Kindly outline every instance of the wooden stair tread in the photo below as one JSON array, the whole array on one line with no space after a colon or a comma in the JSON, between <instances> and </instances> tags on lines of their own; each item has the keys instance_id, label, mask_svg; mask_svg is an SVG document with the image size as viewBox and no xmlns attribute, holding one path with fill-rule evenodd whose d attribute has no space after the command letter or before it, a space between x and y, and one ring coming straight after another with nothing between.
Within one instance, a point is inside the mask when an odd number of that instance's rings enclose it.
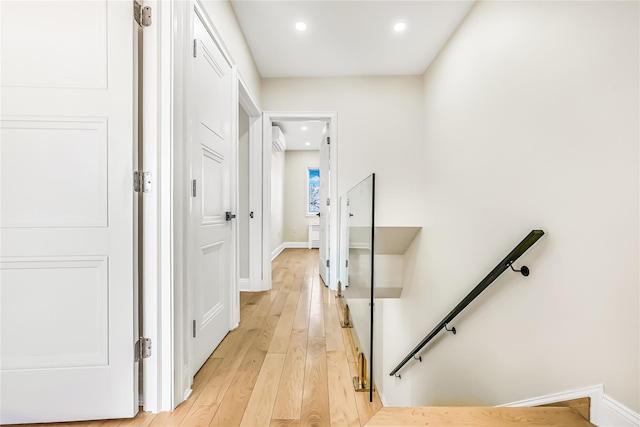
<instances>
[{"instance_id":1,"label":"wooden stair tread","mask_svg":"<svg viewBox=\"0 0 640 427\"><path fill-rule=\"evenodd\" d=\"M571 408L553 407L516 408L496 407L382 407L364 427L389 426L399 427L410 426L428 426L432 427L469 426L481 427L485 426L500 427L523 426L542 426L585 427L594 426Z\"/></svg>"}]
</instances>

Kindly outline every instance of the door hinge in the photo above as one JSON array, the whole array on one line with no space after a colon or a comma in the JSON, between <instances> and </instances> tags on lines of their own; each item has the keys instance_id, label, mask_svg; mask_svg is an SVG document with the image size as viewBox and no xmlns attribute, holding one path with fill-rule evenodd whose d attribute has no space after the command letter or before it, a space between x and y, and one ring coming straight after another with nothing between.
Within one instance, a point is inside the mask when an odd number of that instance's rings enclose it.
<instances>
[{"instance_id":1,"label":"door hinge","mask_svg":"<svg viewBox=\"0 0 640 427\"><path fill-rule=\"evenodd\" d=\"M193 42L193 56L194 58L197 57L197 39L194 39Z\"/></svg>"},{"instance_id":2,"label":"door hinge","mask_svg":"<svg viewBox=\"0 0 640 427\"><path fill-rule=\"evenodd\" d=\"M192 335L194 339L196 336L196 320L193 320L192 323Z\"/></svg>"},{"instance_id":3,"label":"door hinge","mask_svg":"<svg viewBox=\"0 0 640 427\"><path fill-rule=\"evenodd\" d=\"M326 205L329 206L330 206L330 198L327 198Z\"/></svg>"},{"instance_id":4,"label":"door hinge","mask_svg":"<svg viewBox=\"0 0 640 427\"><path fill-rule=\"evenodd\" d=\"M330 137L327 137L326 140L327 145L330 145Z\"/></svg>"},{"instance_id":5,"label":"door hinge","mask_svg":"<svg viewBox=\"0 0 640 427\"><path fill-rule=\"evenodd\" d=\"M326 267L329 268L330 266L330 261L328 258L326 261Z\"/></svg>"},{"instance_id":6,"label":"door hinge","mask_svg":"<svg viewBox=\"0 0 640 427\"><path fill-rule=\"evenodd\" d=\"M134 18L140 27L148 27L152 24L151 15L152 11L150 6L142 6L138 1L134 1Z\"/></svg>"},{"instance_id":7,"label":"door hinge","mask_svg":"<svg viewBox=\"0 0 640 427\"><path fill-rule=\"evenodd\" d=\"M195 180L192 180L192 196L195 197L196 197L197 193L197 180L193 179Z\"/></svg>"},{"instance_id":8,"label":"door hinge","mask_svg":"<svg viewBox=\"0 0 640 427\"><path fill-rule=\"evenodd\" d=\"M349 266L349 260L345 260L345 267L348 268Z\"/></svg>"},{"instance_id":9,"label":"door hinge","mask_svg":"<svg viewBox=\"0 0 640 427\"><path fill-rule=\"evenodd\" d=\"M152 344L151 339L147 338L140 337L136 342L134 347L135 359L136 362L142 359L148 358L151 356Z\"/></svg>"},{"instance_id":10,"label":"door hinge","mask_svg":"<svg viewBox=\"0 0 640 427\"><path fill-rule=\"evenodd\" d=\"M151 186L152 180L151 173L146 172L134 171L134 191L139 192L146 193L151 191Z\"/></svg>"}]
</instances>

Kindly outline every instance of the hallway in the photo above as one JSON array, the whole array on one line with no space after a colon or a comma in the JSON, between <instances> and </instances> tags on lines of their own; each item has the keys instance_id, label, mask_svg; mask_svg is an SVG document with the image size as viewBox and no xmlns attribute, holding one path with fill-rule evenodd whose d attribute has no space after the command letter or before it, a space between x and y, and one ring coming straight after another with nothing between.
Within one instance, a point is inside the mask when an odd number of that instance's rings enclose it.
<instances>
[{"instance_id":1,"label":"hallway","mask_svg":"<svg viewBox=\"0 0 640 427\"><path fill-rule=\"evenodd\" d=\"M380 402L368 403L368 393L354 393L352 381L356 368L352 353L346 350L351 341L340 326L334 293L323 285L318 274L318 250L286 249L272 263L273 287L271 291L256 293L241 293L241 322L239 327L228 334L195 377L191 396L173 412L156 414L140 413L135 419L53 424L48 426L105 426L197 427L218 426L362 426L381 406Z\"/></svg>"}]
</instances>

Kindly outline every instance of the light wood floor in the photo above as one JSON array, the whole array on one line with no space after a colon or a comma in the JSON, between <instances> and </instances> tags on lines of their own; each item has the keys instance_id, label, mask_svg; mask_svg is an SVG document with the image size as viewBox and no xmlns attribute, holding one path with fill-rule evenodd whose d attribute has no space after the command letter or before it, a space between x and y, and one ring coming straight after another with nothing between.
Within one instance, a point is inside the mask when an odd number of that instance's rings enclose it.
<instances>
[{"instance_id":1,"label":"light wood floor","mask_svg":"<svg viewBox=\"0 0 640 427\"><path fill-rule=\"evenodd\" d=\"M321 281L318 274L318 250L286 249L274 261L272 267L273 286L271 291L256 293L241 293L241 320L239 328L229 333L195 377L191 396L173 412L156 414L142 412L130 420L114 420L47 425L76 427L121 426L179 427L238 426L362 426L381 408L380 400L368 403L368 393L357 393L353 391L352 377L356 375L356 364L350 348L351 341L348 333L340 327L335 295Z\"/></svg>"}]
</instances>

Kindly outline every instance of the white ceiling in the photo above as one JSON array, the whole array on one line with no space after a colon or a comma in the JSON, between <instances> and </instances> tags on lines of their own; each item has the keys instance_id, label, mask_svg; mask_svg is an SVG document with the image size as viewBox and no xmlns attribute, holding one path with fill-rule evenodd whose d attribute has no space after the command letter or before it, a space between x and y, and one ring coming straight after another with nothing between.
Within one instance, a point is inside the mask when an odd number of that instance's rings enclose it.
<instances>
[{"instance_id":1,"label":"white ceiling","mask_svg":"<svg viewBox=\"0 0 640 427\"><path fill-rule=\"evenodd\" d=\"M319 150L322 137L322 133L326 123L325 121L301 121L291 120L289 121L274 121L273 125L280 127L285 137L286 145L286 150ZM302 127L307 127L307 130L302 130ZM310 143L310 145L305 145L306 141Z\"/></svg>"},{"instance_id":2,"label":"white ceiling","mask_svg":"<svg viewBox=\"0 0 640 427\"><path fill-rule=\"evenodd\" d=\"M363 0L356 1L338 0L276 1L272 0L230 0L262 77L358 76L371 75L413 75L422 74L458 26L472 5L474 1L436 0L393 1ZM408 28L402 33L395 33L392 28L397 21L405 21ZM309 26L305 32L298 32L294 26L298 21L303 21Z\"/></svg>"}]
</instances>

